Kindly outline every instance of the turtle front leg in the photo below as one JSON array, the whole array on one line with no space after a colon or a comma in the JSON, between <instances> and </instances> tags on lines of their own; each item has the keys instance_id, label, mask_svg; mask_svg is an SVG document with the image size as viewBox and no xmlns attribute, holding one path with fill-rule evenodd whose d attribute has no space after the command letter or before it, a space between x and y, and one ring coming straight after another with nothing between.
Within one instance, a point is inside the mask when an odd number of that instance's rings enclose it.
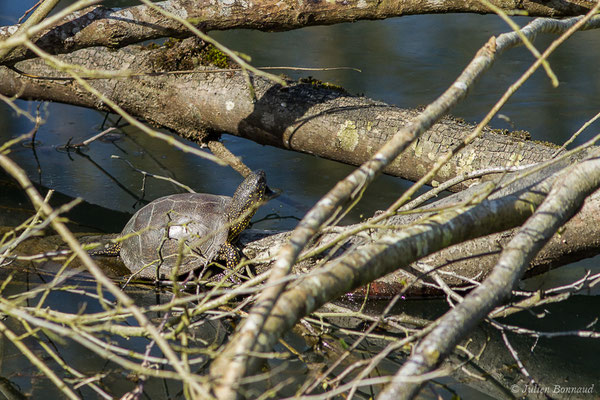
<instances>
[{"instance_id":1,"label":"turtle front leg","mask_svg":"<svg viewBox=\"0 0 600 400\"><path fill-rule=\"evenodd\" d=\"M227 243L222 244L219 250L218 254L218 258L225 261L226 268L230 270L234 270L239 263L241 259L238 249L234 245L229 242L225 242ZM241 280L234 274L228 279L235 284L240 284Z\"/></svg>"}]
</instances>

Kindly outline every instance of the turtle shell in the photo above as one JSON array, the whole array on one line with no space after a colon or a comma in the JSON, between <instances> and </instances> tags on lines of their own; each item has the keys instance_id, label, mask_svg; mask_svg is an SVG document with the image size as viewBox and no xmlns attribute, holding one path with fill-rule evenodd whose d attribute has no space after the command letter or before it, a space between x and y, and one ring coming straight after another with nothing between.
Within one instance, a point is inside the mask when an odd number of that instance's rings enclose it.
<instances>
[{"instance_id":1,"label":"turtle shell","mask_svg":"<svg viewBox=\"0 0 600 400\"><path fill-rule=\"evenodd\" d=\"M137 273L138 277L150 279L168 279L173 268L178 265L178 276L194 269L203 268L216 257L222 244L228 240L227 219L226 209L232 197L197 193L167 195L152 202L137 211L124 228L121 234L124 238L120 254L125 264L132 273ZM184 257L178 262L180 254Z\"/></svg>"}]
</instances>

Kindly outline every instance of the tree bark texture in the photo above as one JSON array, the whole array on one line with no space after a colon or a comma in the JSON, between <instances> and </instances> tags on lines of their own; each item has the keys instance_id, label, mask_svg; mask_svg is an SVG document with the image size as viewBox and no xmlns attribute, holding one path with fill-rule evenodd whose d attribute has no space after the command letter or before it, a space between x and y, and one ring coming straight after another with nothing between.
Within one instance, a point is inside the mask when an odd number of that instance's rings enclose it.
<instances>
[{"instance_id":1,"label":"tree bark texture","mask_svg":"<svg viewBox=\"0 0 600 400\"><path fill-rule=\"evenodd\" d=\"M294 0L247 2L195 0L172 0L155 3L161 8L190 22L204 31L232 29L253 29L265 31L282 31L317 25L327 25L360 20L373 20L417 14L475 13L486 14L491 12L483 3L475 0L466 1L452 0L425 2L416 0L402 1L387 0L381 1L368 0L299 2ZM78 49L96 46L121 47L146 40L164 37L187 37L191 35L187 28L145 5L122 9L118 8L91 7L74 14L57 27L49 29L34 38L36 45L53 54L67 53ZM492 0L493 4L508 13L523 12L530 16L561 17L585 14L593 6L593 2L584 0L566 1L562 0L528 1ZM15 61L32 57L32 53L21 50L12 53L6 60ZM16 31L16 26L0 28L0 40L5 39Z\"/></svg>"},{"instance_id":2,"label":"tree bark texture","mask_svg":"<svg viewBox=\"0 0 600 400\"><path fill-rule=\"evenodd\" d=\"M181 75L139 76L127 79L95 79L88 82L132 115L146 120L151 124L168 128L191 140L202 141L206 131L225 132L249 139L259 143L311 154L353 165L359 165L370 158L388 139L417 114L417 110L407 110L363 97L351 95L341 89L331 88L316 82L291 82L286 88L258 77L253 78L257 101L253 103L244 77L238 72L202 73L198 67L195 74ZM434 181L442 182L461 173L490 167L528 164L550 159L556 148L487 129L480 138L459 153L435 176ZM57 101L107 111L105 105L70 79L51 79L63 77L38 59L16 63L15 70L0 66L0 92L6 95L29 99ZM77 51L59 59L91 69L111 69L118 66L137 72L190 69L198 60L198 43L194 40L186 40L178 46L151 50L133 46L116 51L109 51L98 48ZM386 173L416 181L431 169L439 154L447 152L472 131L474 125L449 117L439 122L424 134L386 169ZM21 71L41 78L30 78L15 72ZM465 185L457 185L454 190L463 189Z\"/></svg>"}]
</instances>

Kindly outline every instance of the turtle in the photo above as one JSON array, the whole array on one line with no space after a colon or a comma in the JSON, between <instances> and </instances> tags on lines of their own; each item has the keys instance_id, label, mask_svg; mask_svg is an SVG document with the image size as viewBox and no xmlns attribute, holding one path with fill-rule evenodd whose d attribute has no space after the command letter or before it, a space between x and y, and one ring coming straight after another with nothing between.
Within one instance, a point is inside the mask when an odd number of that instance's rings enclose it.
<instances>
[{"instance_id":1,"label":"turtle","mask_svg":"<svg viewBox=\"0 0 600 400\"><path fill-rule=\"evenodd\" d=\"M226 267L231 269L239 263L240 257L238 249L233 244L240 234L248 225L250 220L265 197L266 179L264 171L257 170L249 174L236 190L232 197L203 193L187 193L170 195L154 200L136 212L123 229L117 240L101 249L89 252L93 255L119 255L130 272L141 278L159 280L170 278L174 272L179 276L193 270L206 269L211 262L218 260L224 261Z\"/></svg>"}]
</instances>

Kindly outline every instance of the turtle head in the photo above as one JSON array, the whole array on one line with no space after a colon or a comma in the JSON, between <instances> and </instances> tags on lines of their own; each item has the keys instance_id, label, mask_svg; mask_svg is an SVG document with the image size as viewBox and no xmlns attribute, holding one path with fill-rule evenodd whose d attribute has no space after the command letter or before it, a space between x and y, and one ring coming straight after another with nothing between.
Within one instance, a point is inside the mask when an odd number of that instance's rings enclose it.
<instances>
[{"instance_id":1,"label":"turtle head","mask_svg":"<svg viewBox=\"0 0 600 400\"><path fill-rule=\"evenodd\" d=\"M231 223L229 231L229 241L233 240L246 228L265 196L266 187L267 189L265 171L261 170L257 170L249 174L236 190L230 203L227 212L227 218L229 223Z\"/></svg>"}]
</instances>

